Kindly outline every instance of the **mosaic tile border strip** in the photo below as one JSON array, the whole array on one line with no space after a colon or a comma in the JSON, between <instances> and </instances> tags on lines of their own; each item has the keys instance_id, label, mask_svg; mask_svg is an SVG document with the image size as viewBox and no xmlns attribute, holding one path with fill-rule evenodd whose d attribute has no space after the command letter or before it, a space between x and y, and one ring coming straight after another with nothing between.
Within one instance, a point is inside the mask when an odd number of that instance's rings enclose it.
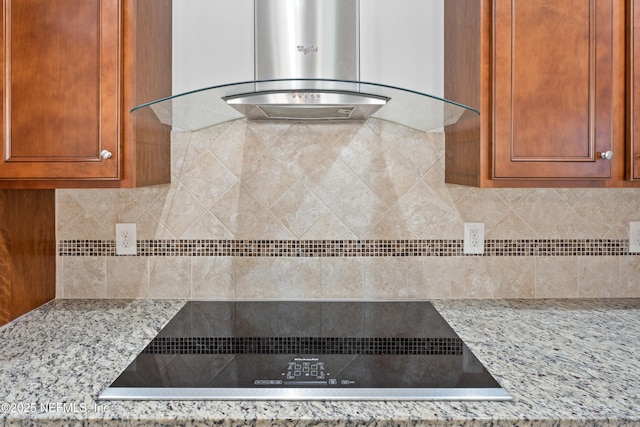
<instances>
[{"instance_id":1,"label":"mosaic tile border strip","mask_svg":"<svg viewBox=\"0 0 640 427\"><path fill-rule=\"evenodd\" d=\"M463 340L456 338L401 338L385 337L381 338L355 337L157 337L144 349L143 353L148 354L356 354L379 355L393 354L406 355L462 355Z\"/></svg>"},{"instance_id":2,"label":"mosaic tile border strip","mask_svg":"<svg viewBox=\"0 0 640 427\"><path fill-rule=\"evenodd\" d=\"M137 245L138 256L229 256L252 257L366 257L461 256L606 256L639 255L628 253L628 239L528 239L516 240L498 239L485 241L485 253L481 255L463 254L463 241L458 239L424 240L231 240L195 239L193 240L138 240ZM115 240L60 240L58 244L58 255L63 256L115 256Z\"/></svg>"}]
</instances>

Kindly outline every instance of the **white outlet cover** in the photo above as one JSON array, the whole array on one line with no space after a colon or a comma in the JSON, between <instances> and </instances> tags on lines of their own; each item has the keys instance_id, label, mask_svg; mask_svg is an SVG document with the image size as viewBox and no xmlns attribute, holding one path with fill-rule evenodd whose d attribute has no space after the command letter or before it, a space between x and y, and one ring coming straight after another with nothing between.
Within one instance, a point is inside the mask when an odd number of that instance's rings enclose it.
<instances>
[{"instance_id":1,"label":"white outlet cover","mask_svg":"<svg viewBox=\"0 0 640 427\"><path fill-rule=\"evenodd\" d=\"M136 223L118 223L116 226L116 255L136 255L137 253Z\"/></svg>"},{"instance_id":2,"label":"white outlet cover","mask_svg":"<svg viewBox=\"0 0 640 427\"><path fill-rule=\"evenodd\" d=\"M464 223L464 233L463 254L484 254L484 223Z\"/></svg>"}]
</instances>

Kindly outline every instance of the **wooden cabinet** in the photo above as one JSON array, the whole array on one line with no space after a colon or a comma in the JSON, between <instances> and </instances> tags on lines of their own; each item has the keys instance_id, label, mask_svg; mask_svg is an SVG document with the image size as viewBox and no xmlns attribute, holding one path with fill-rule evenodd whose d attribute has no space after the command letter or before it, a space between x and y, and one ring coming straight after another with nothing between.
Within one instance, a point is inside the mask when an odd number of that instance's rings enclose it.
<instances>
[{"instance_id":1,"label":"wooden cabinet","mask_svg":"<svg viewBox=\"0 0 640 427\"><path fill-rule=\"evenodd\" d=\"M56 264L55 217L55 197L54 190L0 190L0 263L0 325L4 324L50 300L55 298Z\"/></svg>"},{"instance_id":2,"label":"wooden cabinet","mask_svg":"<svg viewBox=\"0 0 640 427\"><path fill-rule=\"evenodd\" d=\"M627 56L628 60L627 79L627 151L629 154L626 165L627 177L631 180L640 180L640 0L628 0L627 7L627 24L629 29L627 43Z\"/></svg>"},{"instance_id":3,"label":"wooden cabinet","mask_svg":"<svg viewBox=\"0 0 640 427\"><path fill-rule=\"evenodd\" d=\"M445 96L479 109L480 116L466 113L458 123L446 128L446 182L487 187L514 186L605 186L624 185L624 3L619 0L480 0L446 0L445 8ZM603 159L602 154L612 150L614 156L611 160Z\"/></svg>"},{"instance_id":4,"label":"wooden cabinet","mask_svg":"<svg viewBox=\"0 0 640 427\"><path fill-rule=\"evenodd\" d=\"M4 44L2 59L4 74L2 113L3 156L0 165L0 188L117 187L130 187L170 182L170 129L150 118L133 116L128 112L134 105L170 95L171 89L171 0L3 0Z\"/></svg>"}]
</instances>

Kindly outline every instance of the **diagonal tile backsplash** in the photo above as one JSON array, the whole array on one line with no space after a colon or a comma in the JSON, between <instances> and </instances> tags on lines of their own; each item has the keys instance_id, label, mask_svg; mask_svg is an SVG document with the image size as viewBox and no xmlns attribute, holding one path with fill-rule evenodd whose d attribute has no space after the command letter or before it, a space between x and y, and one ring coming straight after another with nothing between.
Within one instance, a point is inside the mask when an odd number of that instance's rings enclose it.
<instances>
[{"instance_id":1,"label":"diagonal tile backsplash","mask_svg":"<svg viewBox=\"0 0 640 427\"><path fill-rule=\"evenodd\" d=\"M172 184L135 189L99 189L57 190L57 236L60 248L58 260L58 297L135 298L380 298L388 299L441 298L640 296L640 278L631 272L640 269L640 258L617 249L583 255L580 248L571 252L528 252L522 257L516 249L520 240L534 240L542 245L595 244L599 247L626 245L629 220L640 220L640 189L480 189L444 184L444 142L442 133L422 133L384 121L370 120L365 123L272 123L237 120L196 132L174 132L172 139ZM114 256L112 250L82 253L66 250L75 245L97 244L107 248L114 240L115 223L136 222L138 239L146 245L209 242L234 244L239 241L308 242L323 249L328 241L370 242L376 248L413 240L458 248L465 222L484 222L488 247L495 243L500 250L492 250L485 256L463 256L456 250L407 256L370 257L368 252L347 259L339 255L303 257L212 255L186 256L149 252L137 257ZM596 275L591 265L605 265Z\"/></svg>"}]
</instances>

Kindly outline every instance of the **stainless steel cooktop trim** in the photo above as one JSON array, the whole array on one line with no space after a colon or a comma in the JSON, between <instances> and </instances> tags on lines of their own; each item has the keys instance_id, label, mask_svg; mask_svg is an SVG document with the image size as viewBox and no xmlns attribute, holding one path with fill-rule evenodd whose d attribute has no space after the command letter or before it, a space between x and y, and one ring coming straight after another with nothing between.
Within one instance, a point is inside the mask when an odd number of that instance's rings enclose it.
<instances>
[{"instance_id":1,"label":"stainless steel cooktop trim","mask_svg":"<svg viewBox=\"0 0 640 427\"><path fill-rule=\"evenodd\" d=\"M434 401L438 400L457 401L469 401L482 400L503 401L512 399L505 389L501 388L358 388L332 388L316 389L294 388L154 388L122 387L120 388L109 388L99 395L98 399L124 400L292 400L401 400Z\"/></svg>"}]
</instances>

